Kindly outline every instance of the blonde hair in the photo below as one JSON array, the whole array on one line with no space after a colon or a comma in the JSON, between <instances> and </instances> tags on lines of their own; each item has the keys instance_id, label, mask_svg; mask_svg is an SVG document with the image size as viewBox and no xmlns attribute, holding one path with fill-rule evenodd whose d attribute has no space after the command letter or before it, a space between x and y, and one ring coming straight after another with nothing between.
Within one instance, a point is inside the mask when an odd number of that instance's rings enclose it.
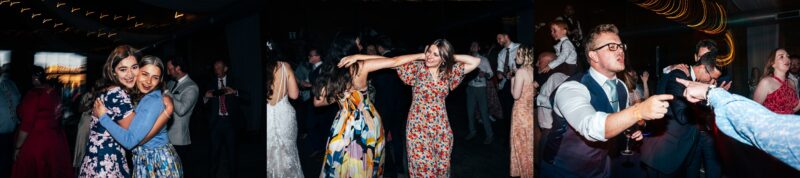
<instances>
[{"instance_id":1,"label":"blonde hair","mask_svg":"<svg viewBox=\"0 0 800 178\"><path fill-rule=\"evenodd\" d=\"M528 45L521 45L517 50L516 58L522 60L522 66L529 66L533 67L534 61L534 52L532 47Z\"/></svg>"}]
</instances>

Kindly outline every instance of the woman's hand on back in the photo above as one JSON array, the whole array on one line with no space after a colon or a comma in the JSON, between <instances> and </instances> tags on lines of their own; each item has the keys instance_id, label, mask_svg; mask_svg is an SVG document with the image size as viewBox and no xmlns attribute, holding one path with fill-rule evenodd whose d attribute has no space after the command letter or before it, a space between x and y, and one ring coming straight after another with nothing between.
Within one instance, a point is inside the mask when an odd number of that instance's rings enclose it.
<instances>
[{"instance_id":1,"label":"woman's hand on back","mask_svg":"<svg viewBox=\"0 0 800 178\"><path fill-rule=\"evenodd\" d=\"M101 114L106 114L107 110L107 109L101 99L100 100L99 98L95 100L93 111L93 116L99 118L103 115Z\"/></svg>"}]
</instances>

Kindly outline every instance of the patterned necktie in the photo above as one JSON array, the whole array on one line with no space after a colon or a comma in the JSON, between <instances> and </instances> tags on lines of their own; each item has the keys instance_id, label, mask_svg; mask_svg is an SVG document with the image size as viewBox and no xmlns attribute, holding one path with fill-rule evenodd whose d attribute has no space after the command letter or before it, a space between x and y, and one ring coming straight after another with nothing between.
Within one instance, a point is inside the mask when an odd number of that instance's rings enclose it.
<instances>
[{"instance_id":1,"label":"patterned necktie","mask_svg":"<svg viewBox=\"0 0 800 178\"><path fill-rule=\"evenodd\" d=\"M609 88L610 88L610 96L611 100L610 103L614 111L614 112L618 112L619 108L619 103L616 88L616 79L609 79L611 80L607 80L604 84L605 85Z\"/></svg>"},{"instance_id":2,"label":"patterned necktie","mask_svg":"<svg viewBox=\"0 0 800 178\"><path fill-rule=\"evenodd\" d=\"M505 61L504 71L502 72L509 72L509 65L511 65L510 58L510 48L506 48Z\"/></svg>"},{"instance_id":3,"label":"patterned necktie","mask_svg":"<svg viewBox=\"0 0 800 178\"><path fill-rule=\"evenodd\" d=\"M222 116L227 116L228 114L227 110L225 97L224 93L219 96L219 100L220 114ZM224 82L222 78L219 79L219 80L221 87L220 89L222 89L226 87Z\"/></svg>"}]
</instances>

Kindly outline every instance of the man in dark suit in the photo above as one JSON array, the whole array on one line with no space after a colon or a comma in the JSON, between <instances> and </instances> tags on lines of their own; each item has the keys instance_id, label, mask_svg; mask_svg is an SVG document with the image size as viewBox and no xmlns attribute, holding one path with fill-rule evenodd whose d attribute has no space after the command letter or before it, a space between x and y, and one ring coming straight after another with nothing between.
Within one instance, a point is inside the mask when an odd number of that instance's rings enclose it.
<instances>
[{"instance_id":1,"label":"man in dark suit","mask_svg":"<svg viewBox=\"0 0 800 178\"><path fill-rule=\"evenodd\" d=\"M387 176L394 177L396 173L405 174L404 162L405 138L406 115L410 106L411 95L410 93L411 89L403 83L394 69L383 69L370 73L370 80L375 88L375 99L374 104L381 116L384 127L391 136L391 140L387 140L387 155L389 155L386 160L385 170ZM376 38L377 52L384 57L394 57L400 55L392 46L391 39L385 35L381 35Z\"/></svg>"},{"instance_id":2,"label":"man in dark suit","mask_svg":"<svg viewBox=\"0 0 800 178\"><path fill-rule=\"evenodd\" d=\"M306 123L306 128L309 132L306 141L305 147L307 152L310 152L309 157L315 157L324 151L327 138L333 120L338 110L338 105L330 105L322 107L313 107L313 99L308 101L305 105L310 112L307 116ZM311 65L311 71L308 77L311 85L319 85L316 81L318 76L322 75L323 63L321 59L319 50L314 50L309 52L309 62Z\"/></svg>"},{"instance_id":3,"label":"man in dark suit","mask_svg":"<svg viewBox=\"0 0 800 178\"><path fill-rule=\"evenodd\" d=\"M209 113L209 124L211 132L211 172L212 177L220 176L222 160L227 160L227 165L223 167L227 169L227 174L223 174L223 176L235 177L236 169L235 171L236 155L235 130L239 124L243 122L239 110L239 94L235 80L228 75L228 66L223 60L216 60L213 66L215 76L208 87L203 99L205 105Z\"/></svg>"},{"instance_id":4,"label":"man in dark suit","mask_svg":"<svg viewBox=\"0 0 800 178\"><path fill-rule=\"evenodd\" d=\"M716 64L714 52L710 52L703 55L697 63L697 64L691 67L688 74L680 70L674 70L667 74L665 82L660 82L666 94L671 94L676 98L669 103L669 111L664 120L653 121L647 125L648 129L652 132L653 136L645 139L641 148L642 155L641 160L645 165L648 177L695 177L698 175L696 171L687 168L695 159L695 150L699 133L697 128L695 119L693 119L690 111L688 111L690 103L683 97L685 87L677 82L676 78L707 83L718 78L721 73Z\"/></svg>"}]
</instances>

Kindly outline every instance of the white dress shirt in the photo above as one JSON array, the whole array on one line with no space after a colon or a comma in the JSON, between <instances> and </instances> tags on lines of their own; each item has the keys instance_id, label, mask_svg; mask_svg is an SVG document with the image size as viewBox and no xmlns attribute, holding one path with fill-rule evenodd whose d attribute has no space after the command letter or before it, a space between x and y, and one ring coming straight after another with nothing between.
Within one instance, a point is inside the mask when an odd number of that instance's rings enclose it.
<instances>
[{"instance_id":1,"label":"white dress shirt","mask_svg":"<svg viewBox=\"0 0 800 178\"><path fill-rule=\"evenodd\" d=\"M590 104L591 96L587 87L577 81L569 81L563 83L557 90L554 103L554 110L557 115L565 118L568 123L574 130L585 138L590 141L606 141L605 134L605 121L610 113L598 111ZM592 68L590 68L588 73L603 89L610 101L611 94L611 89L603 84L609 79ZM627 90L627 86L623 82L617 81L622 84L624 89ZM627 105L630 102L619 102ZM616 79L615 75L612 79Z\"/></svg>"},{"instance_id":2,"label":"white dress shirt","mask_svg":"<svg viewBox=\"0 0 800 178\"><path fill-rule=\"evenodd\" d=\"M313 65L312 70L311 68L312 71L318 68L322 63L321 61L319 62L318 62L314 64Z\"/></svg>"},{"instance_id":3,"label":"white dress shirt","mask_svg":"<svg viewBox=\"0 0 800 178\"><path fill-rule=\"evenodd\" d=\"M536 97L537 115L538 121L541 128L550 129L552 126L552 107L551 103L549 99L553 91L566 80L569 76L562 73L553 73L547 80L540 88L540 92Z\"/></svg>"},{"instance_id":4,"label":"white dress shirt","mask_svg":"<svg viewBox=\"0 0 800 178\"><path fill-rule=\"evenodd\" d=\"M560 41L555 45L554 46L556 53L557 58L549 63L548 66L552 69L556 68L557 67L563 63L572 64L576 64L577 60L577 54L575 50L576 50L571 41L570 41L566 36L559 39Z\"/></svg>"},{"instance_id":5,"label":"white dress shirt","mask_svg":"<svg viewBox=\"0 0 800 178\"><path fill-rule=\"evenodd\" d=\"M478 76L471 80L469 84L470 87L485 87L486 85L486 79L491 77L493 74L491 67L487 58L480 55L477 56L481 59L478 69L486 75L483 77Z\"/></svg>"},{"instance_id":6,"label":"white dress shirt","mask_svg":"<svg viewBox=\"0 0 800 178\"><path fill-rule=\"evenodd\" d=\"M507 46L509 47L504 47L499 53L497 58L498 62L497 71L500 72L507 72L503 70L507 65L509 69L515 70L516 68L516 61L515 63L517 49L520 45L520 44L512 42ZM508 50L509 52L509 60L508 58L509 63L506 63L506 54Z\"/></svg>"},{"instance_id":7,"label":"white dress shirt","mask_svg":"<svg viewBox=\"0 0 800 178\"><path fill-rule=\"evenodd\" d=\"M226 76L219 78L217 78L217 81L218 89L222 89L223 83L227 88L227 74ZM222 116L228 116L229 114L229 112L227 112L223 113L221 108L219 108L218 111L219 115ZM219 102L225 102L221 100L220 100Z\"/></svg>"}]
</instances>

